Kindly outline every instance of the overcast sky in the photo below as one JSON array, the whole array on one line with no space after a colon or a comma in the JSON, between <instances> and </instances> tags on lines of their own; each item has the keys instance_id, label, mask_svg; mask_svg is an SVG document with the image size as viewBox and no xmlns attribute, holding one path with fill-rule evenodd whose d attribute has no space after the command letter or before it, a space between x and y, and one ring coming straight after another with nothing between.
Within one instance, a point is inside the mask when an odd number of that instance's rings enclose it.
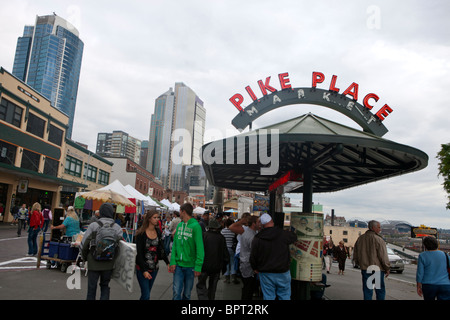
<instances>
[{"instance_id":1,"label":"overcast sky","mask_svg":"<svg viewBox=\"0 0 450 320\"><path fill-rule=\"evenodd\" d=\"M244 89L249 84L260 97L257 81L272 76L272 86L280 90L277 74L288 72L293 87L310 87L312 71L323 72L327 80L318 88L327 89L332 75L338 75L337 86L344 90L353 82L359 83L359 103L367 93L376 93L380 98L373 111L387 104L394 110L383 122L389 131L384 138L416 148L429 155L428 167L418 172L334 193L314 194L313 202L323 204L325 215L334 207L336 216L367 219L405 220L414 225L422 224L450 229L450 212L445 209L446 195L442 187L443 179L438 176L436 155L442 143L450 143L450 136L447 95L450 84L450 18L450 2L446 1L272 1L218 1L214 0L184 1L43 1L1 0L0 23L0 65L12 73L17 38L22 35L24 25L34 25L36 15L56 14L69 21L77 28L84 43L84 51L72 139L86 144L94 152L98 132L124 131L138 139L147 140L155 99L178 82L182 82L194 90L203 101L207 111L206 130L218 129L226 136L226 131L238 133L230 123L238 111L228 100L234 93L241 93L245 99L243 107L252 102ZM256 128L299 116L309 112L360 129L354 122L334 110L318 106L299 105L281 108L266 114L252 125Z\"/></svg>"}]
</instances>

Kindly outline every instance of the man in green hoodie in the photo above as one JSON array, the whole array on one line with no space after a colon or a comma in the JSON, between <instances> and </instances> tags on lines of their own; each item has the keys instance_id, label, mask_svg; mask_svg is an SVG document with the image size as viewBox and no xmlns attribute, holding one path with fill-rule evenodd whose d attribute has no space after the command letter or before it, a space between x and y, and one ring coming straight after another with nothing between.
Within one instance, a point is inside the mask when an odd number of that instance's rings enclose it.
<instances>
[{"instance_id":1,"label":"man in green hoodie","mask_svg":"<svg viewBox=\"0 0 450 320\"><path fill-rule=\"evenodd\" d=\"M180 206L180 217L182 220L178 225L174 237L170 262L168 269L169 273L174 273L173 286L173 300L189 300L193 286L195 277L200 275L204 259L203 233L200 225L196 219L192 217L193 207L190 203L186 203Z\"/></svg>"}]
</instances>

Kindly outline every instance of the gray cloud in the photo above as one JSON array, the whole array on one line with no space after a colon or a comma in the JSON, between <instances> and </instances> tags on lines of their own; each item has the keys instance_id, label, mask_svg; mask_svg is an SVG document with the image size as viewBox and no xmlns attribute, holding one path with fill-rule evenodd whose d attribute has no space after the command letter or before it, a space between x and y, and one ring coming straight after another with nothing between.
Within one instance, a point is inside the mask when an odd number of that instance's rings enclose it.
<instances>
[{"instance_id":1,"label":"gray cloud","mask_svg":"<svg viewBox=\"0 0 450 320\"><path fill-rule=\"evenodd\" d=\"M436 154L441 144L450 142L446 92L449 86L450 22L447 16L450 5L449 1L435 1L426 4L418 1L321 1L313 4L309 1L141 1L73 1L18 1L2 3L1 20L0 65L11 72L17 38L21 35L25 24L33 24L36 15L56 13L72 22L79 30L85 45L73 135L74 139L87 144L94 151L98 131L122 130L140 139L147 139L155 99L177 82L183 82L197 92L207 108L207 129L232 130L231 120L238 113L228 100L235 92L243 93L246 106L251 100L245 93L245 86L250 85L260 97L256 82L271 75L273 85L278 88L277 74L289 71L292 86L297 87L310 87L312 71L324 72L326 79L320 87L326 89L332 75L338 75L338 86L343 90L354 81L360 85L360 101L365 94L372 92L380 96L375 112L386 102L395 110L384 122L389 131L385 138L415 147L427 153L430 158L429 167L419 172L377 183L328 195L315 195L316 200L346 216L381 216L450 228L449 212L445 210L445 194L437 175ZM333 111L318 106L288 106L266 115L255 122L254 127L259 127L311 112L356 128L354 122Z\"/></svg>"}]
</instances>

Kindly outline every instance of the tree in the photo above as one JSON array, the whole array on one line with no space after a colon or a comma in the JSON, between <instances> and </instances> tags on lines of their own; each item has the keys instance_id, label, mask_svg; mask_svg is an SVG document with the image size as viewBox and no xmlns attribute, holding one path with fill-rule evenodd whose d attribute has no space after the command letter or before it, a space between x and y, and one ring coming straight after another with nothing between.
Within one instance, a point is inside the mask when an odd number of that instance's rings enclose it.
<instances>
[{"instance_id":1,"label":"tree","mask_svg":"<svg viewBox=\"0 0 450 320\"><path fill-rule=\"evenodd\" d=\"M448 144L443 144L441 145L441 149L438 153L436 157L439 161L439 165L438 166L439 172L438 176L443 176L444 180L443 186L447 193L448 197L448 201L446 207L447 210L450 209L450 143L446 143Z\"/></svg>"}]
</instances>

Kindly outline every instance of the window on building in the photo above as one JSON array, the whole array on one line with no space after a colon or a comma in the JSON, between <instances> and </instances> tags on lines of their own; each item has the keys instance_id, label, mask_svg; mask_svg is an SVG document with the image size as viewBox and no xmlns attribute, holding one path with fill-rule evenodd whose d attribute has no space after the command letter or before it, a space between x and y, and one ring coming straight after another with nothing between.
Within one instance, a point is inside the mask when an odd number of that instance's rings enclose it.
<instances>
[{"instance_id":1,"label":"window on building","mask_svg":"<svg viewBox=\"0 0 450 320\"><path fill-rule=\"evenodd\" d=\"M22 157L21 168L27 169L30 170L37 172L39 171L40 154L35 153L31 151L23 149L22 153Z\"/></svg>"},{"instance_id":2,"label":"window on building","mask_svg":"<svg viewBox=\"0 0 450 320\"><path fill-rule=\"evenodd\" d=\"M109 173L105 171L100 169L99 172L98 183L104 185L108 185L109 183L110 173Z\"/></svg>"},{"instance_id":3,"label":"window on building","mask_svg":"<svg viewBox=\"0 0 450 320\"><path fill-rule=\"evenodd\" d=\"M15 161L17 147L8 143L1 141L0 142L0 161L1 163L5 163L10 165L14 165Z\"/></svg>"},{"instance_id":4,"label":"window on building","mask_svg":"<svg viewBox=\"0 0 450 320\"><path fill-rule=\"evenodd\" d=\"M1 99L0 108L0 120L3 120L15 126L20 128L21 122L22 120L23 110L22 108L7 100L3 98Z\"/></svg>"},{"instance_id":5,"label":"window on building","mask_svg":"<svg viewBox=\"0 0 450 320\"><path fill-rule=\"evenodd\" d=\"M44 169L44 174L50 175L55 177L58 175L58 171L59 161L52 159L51 159L47 157L45 160Z\"/></svg>"},{"instance_id":6,"label":"window on building","mask_svg":"<svg viewBox=\"0 0 450 320\"><path fill-rule=\"evenodd\" d=\"M63 135L64 131L51 124L49 124L49 130L48 141L49 141L56 144L60 146L62 145Z\"/></svg>"},{"instance_id":7,"label":"window on building","mask_svg":"<svg viewBox=\"0 0 450 320\"><path fill-rule=\"evenodd\" d=\"M97 168L91 165L84 164L84 171L83 178L87 179L89 181L96 182L97 178Z\"/></svg>"},{"instance_id":8,"label":"window on building","mask_svg":"<svg viewBox=\"0 0 450 320\"><path fill-rule=\"evenodd\" d=\"M81 177L82 165L82 161L73 157L69 156L66 157L65 169L65 173L78 177Z\"/></svg>"},{"instance_id":9,"label":"window on building","mask_svg":"<svg viewBox=\"0 0 450 320\"><path fill-rule=\"evenodd\" d=\"M32 113L29 113L27 123L27 129L26 127L27 132L31 133L42 138L44 137L44 135L45 125L46 121L37 116Z\"/></svg>"}]
</instances>

